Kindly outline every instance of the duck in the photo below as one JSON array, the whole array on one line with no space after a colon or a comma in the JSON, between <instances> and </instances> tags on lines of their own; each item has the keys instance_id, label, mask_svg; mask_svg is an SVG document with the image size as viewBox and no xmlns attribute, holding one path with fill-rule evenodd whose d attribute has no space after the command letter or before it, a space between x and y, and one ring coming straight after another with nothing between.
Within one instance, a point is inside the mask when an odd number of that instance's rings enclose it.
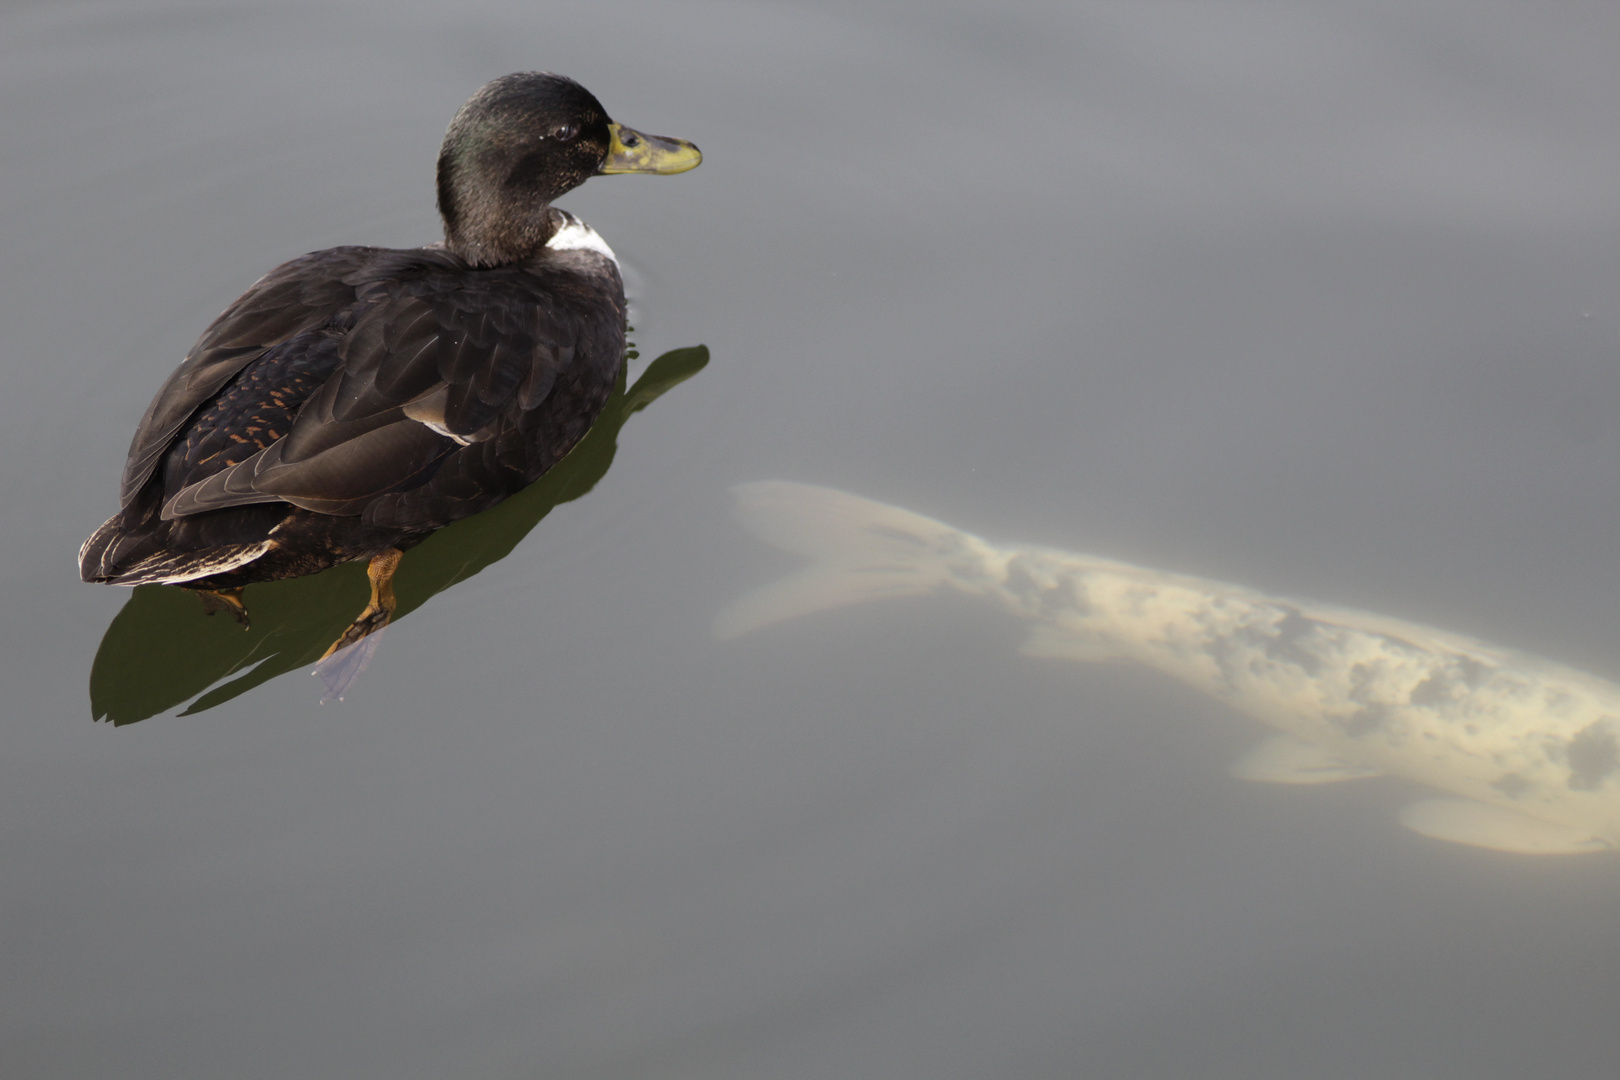
<instances>
[{"instance_id":1,"label":"duck","mask_svg":"<svg viewBox=\"0 0 1620 1080\"><path fill-rule=\"evenodd\" d=\"M243 590L249 584L312 574L341 563L365 560L372 593L364 610L325 653L328 657L385 627L396 609L392 580L406 552L434 531L495 505L541 478L584 437L610 397L626 358L626 305L618 260L599 234L553 201L595 175L685 173L703 160L698 147L682 139L649 135L612 121L599 101L575 80L548 72L522 72L489 81L459 108L446 131L435 169L443 239L413 249L338 246L294 258L265 274L213 322L154 396L135 431L122 474L119 509L79 549L81 579L116 585L169 584L196 591L209 615L224 609L249 626Z\"/></svg>"}]
</instances>

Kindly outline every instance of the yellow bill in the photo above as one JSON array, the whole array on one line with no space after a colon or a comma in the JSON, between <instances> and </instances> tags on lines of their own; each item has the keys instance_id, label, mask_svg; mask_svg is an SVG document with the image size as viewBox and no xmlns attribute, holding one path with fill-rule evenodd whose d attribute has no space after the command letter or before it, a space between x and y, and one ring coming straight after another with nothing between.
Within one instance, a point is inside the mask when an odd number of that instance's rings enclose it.
<instances>
[{"instance_id":1,"label":"yellow bill","mask_svg":"<svg viewBox=\"0 0 1620 1080\"><path fill-rule=\"evenodd\" d=\"M666 175L684 172L694 168L701 163L702 155L696 146L684 140L644 134L620 124L609 122L611 144L607 156L598 170L598 175L630 173L648 173Z\"/></svg>"}]
</instances>

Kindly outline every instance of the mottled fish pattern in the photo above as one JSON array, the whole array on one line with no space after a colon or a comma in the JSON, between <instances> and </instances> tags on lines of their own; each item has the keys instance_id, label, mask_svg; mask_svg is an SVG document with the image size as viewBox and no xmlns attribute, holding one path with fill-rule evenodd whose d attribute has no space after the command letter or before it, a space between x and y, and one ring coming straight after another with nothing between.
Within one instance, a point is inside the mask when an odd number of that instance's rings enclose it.
<instances>
[{"instance_id":1,"label":"mottled fish pattern","mask_svg":"<svg viewBox=\"0 0 1620 1080\"><path fill-rule=\"evenodd\" d=\"M727 638L792 616L882 597L920 594L947 588L984 598L1033 623L1027 654L1088 661L1128 660L1162 671L1277 731L1232 768L1245 779L1308 785L1385 774L1424 784L1445 794L1415 801L1401 813L1406 826L1437 839L1520 853L1573 853L1620 848L1620 685L1543 659L1414 623L1263 594L1248 588L1045 547L995 544L921 515L829 489L778 481L737 487L739 519L769 543L813 560L804 570L736 601L717 618L716 633Z\"/></svg>"}]
</instances>

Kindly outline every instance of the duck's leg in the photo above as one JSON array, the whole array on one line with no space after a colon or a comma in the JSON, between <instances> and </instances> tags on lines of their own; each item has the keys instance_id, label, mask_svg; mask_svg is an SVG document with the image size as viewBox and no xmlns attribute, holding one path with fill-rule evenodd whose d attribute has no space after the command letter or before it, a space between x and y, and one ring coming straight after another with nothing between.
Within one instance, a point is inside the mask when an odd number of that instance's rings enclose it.
<instances>
[{"instance_id":1,"label":"duck's leg","mask_svg":"<svg viewBox=\"0 0 1620 1080\"><path fill-rule=\"evenodd\" d=\"M229 611L245 631L251 628L247 609L243 600L243 586L232 589L218 590L196 590L202 602L205 614L211 616L219 611Z\"/></svg>"},{"instance_id":2,"label":"duck's leg","mask_svg":"<svg viewBox=\"0 0 1620 1080\"><path fill-rule=\"evenodd\" d=\"M366 608L322 656L323 660L339 650L355 643L386 626L392 617L397 605L392 585L392 578L403 556L403 551L393 548L389 548L371 558L367 570L371 586L371 598Z\"/></svg>"}]
</instances>

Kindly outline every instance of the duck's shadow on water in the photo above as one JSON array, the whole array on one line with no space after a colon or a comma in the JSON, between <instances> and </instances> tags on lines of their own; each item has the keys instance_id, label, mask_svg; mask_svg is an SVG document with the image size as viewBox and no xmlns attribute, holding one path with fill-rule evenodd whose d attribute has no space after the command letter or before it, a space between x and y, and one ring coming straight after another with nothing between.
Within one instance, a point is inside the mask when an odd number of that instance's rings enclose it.
<instances>
[{"instance_id":1,"label":"duck's shadow on water","mask_svg":"<svg viewBox=\"0 0 1620 1080\"><path fill-rule=\"evenodd\" d=\"M105 632L92 666L89 689L93 716L120 725L134 723L190 701L182 716L206 711L290 670L311 667L366 603L369 588L363 564L350 563L310 577L254 585L246 592L252 627L246 632L228 617L206 617L195 593L169 585L138 586ZM704 345L667 352L652 362L628 391L623 373L596 425L565 459L533 485L494 508L443 529L410 551L394 581L398 604L395 623L435 595L505 557L556 506L587 494L613 463L619 431L629 417L705 367L710 356Z\"/></svg>"}]
</instances>

